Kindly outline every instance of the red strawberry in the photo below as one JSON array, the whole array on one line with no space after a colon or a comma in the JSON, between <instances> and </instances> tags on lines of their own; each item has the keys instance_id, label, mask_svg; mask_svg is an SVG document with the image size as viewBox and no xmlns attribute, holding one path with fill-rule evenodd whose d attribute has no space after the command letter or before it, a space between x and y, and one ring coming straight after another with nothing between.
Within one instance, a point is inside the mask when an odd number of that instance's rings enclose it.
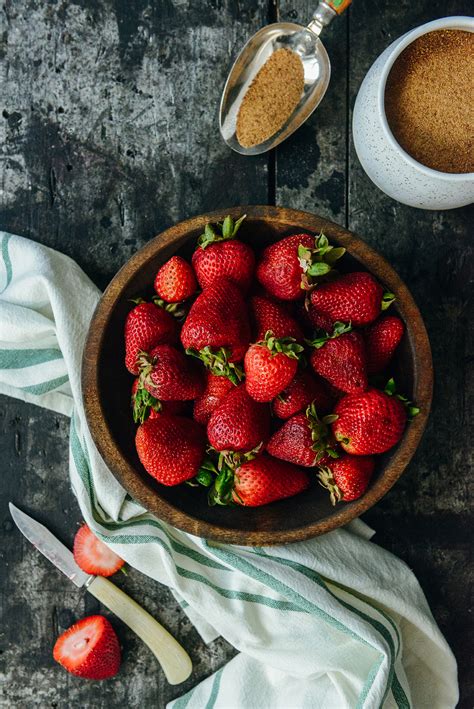
<instances>
[{"instance_id":1,"label":"red strawberry","mask_svg":"<svg viewBox=\"0 0 474 709\"><path fill-rule=\"evenodd\" d=\"M329 491L332 504L334 505L339 501L349 502L357 499L365 493L373 473L375 465L374 457L370 456L357 456L345 455L338 459L328 462L320 470L318 474L321 485Z\"/></svg>"},{"instance_id":2,"label":"red strawberry","mask_svg":"<svg viewBox=\"0 0 474 709\"><path fill-rule=\"evenodd\" d=\"M255 267L255 257L252 248L241 241L234 238L245 216L245 215L235 222L229 215L224 219L223 223L218 225L218 234L210 223L206 225L204 234L200 237L197 248L192 258L192 262L199 284L203 290L224 276L235 282L245 293L249 288L252 280Z\"/></svg>"},{"instance_id":3,"label":"red strawberry","mask_svg":"<svg viewBox=\"0 0 474 709\"><path fill-rule=\"evenodd\" d=\"M333 336L327 335L316 339L311 343L315 348L311 354L310 360L314 371L342 391L350 393L363 392L367 387L366 355L364 340L359 333L350 331L350 326L346 326L342 323L335 323Z\"/></svg>"},{"instance_id":4,"label":"red strawberry","mask_svg":"<svg viewBox=\"0 0 474 709\"><path fill-rule=\"evenodd\" d=\"M367 355L367 370L369 374L377 374L383 371L388 365L404 334L404 324L397 316L386 315L378 320L368 328L365 334L366 349Z\"/></svg>"},{"instance_id":5,"label":"red strawberry","mask_svg":"<svg viewBox=\"0 0 474 709\"><path fill-rule=\"evenodd\" d=\"M316 238L307 234L297 234L285 238L266 247L262 253L256 272L258 281L262 284L271 295L282 300L297 300L303 297L305 291L310 285L311 279L325 275L331 270L331 265L344 253L344 249L333 249L328 243L326 237L322 234Z\"/></svg>"},{"instance_id":6,"label":"red strawberry","mask_svg":"<svg viewBox=\"0 0 474 709\"><path fill-rule=\"evenodd\" d=\"M270 401L286 388L295 376L297 370L299 353L303 350L302 346L297 344L292 338L275 339L271 333L267 333L265 340L252 345L245 354L244 365L246 377L245 385L248 393L257 401L264 402Z\"/></svg>"},{"instance_id":7,"label":"red strawberry","mask_svg":"<svg viewBox=\"0 0 474 709\"><path fill-rule=\"evenodd\" d=\"M149 355L144 354L139 356L140 368L140 383L154 398L166 401L171 401L175 400L182 401L194 399L201 394L204 388L204 379L203 372L196 363L187 358L183 353L170 345L159 345L150 351Z\"/></svg>"},{"instance_id":8,"label":"red strawberry","mask_svg":"<svg viewBox=\"0 0 474 709\"><path fill-rule=\"evenodd\" d=\"M165 301L169 303L181 302L191 297L197 291L197 284L195 275L191 266L181 256L172 256L158 271L154 283L154 287L157 294Z\"/></svg>"},{"instance_id":9,"label":"red strawberry","mask_svg":"<svg viewBox=\"0 0 474 709\"><path fill-rule=\"evenodd\" d=\"M192 419L168 414L164 414L155 419L149 419L139 426L136 435L136 446L138 455L142 464L149 474L155 478L161 483L168 486L176 485L194 477L198 470L205 453L206 441L204 429Z\"/></svg>"},{"instance_id":10,"label":"red strawberry","mask_svg":"<svg viewBox=\"0 0 474 709\"><path fill-rule=\"evenodd\" d=\"M313 401L318 412L325 412L329 410L332 404L332 398L329 394L326 386L321 378L313 376L309 371L305 370L297 373L295 377L285 390L280 393L274 400L272 404L273 411L275 415L282 419L287 419L304 409Z\"/></svg>"},{"instance_id":11,"label":"red strawberry","mask_svg":"<svg viewBox=\"0 0 474 709\"><path fill-rule=\"evenodd\" d=\"M53 653L53 658L70 673L83 678L93 680L105 679L116 675L119 669L121 660L119 643L115 632L109 621L101 615L94 615L82 619L75 624L58 637L54 646Z\"/></svg>"},{"instance_id":12,"label":"red strawberry","mask_svg":"<svg viewBox=\"0 0 474 709\"><path fill-rule=\"evenodd\" d=\"M125 325L125 365L131 373L137 375L139 371L137 357L140 352L148 352L158 344L175 344L178 339L178 328L175 319L162 308L151 302L142 302L135 306L132 311L128 314Z\"/></svg>"},{"instance_id":13,"label":"red strawberry","mask_svg":"<svg viewBox=\"0 0 474 709\"><path fill-rule=\"evenodd\" d=\"M217 451L238 451L247 452L266 442L269 436L270 420L270 413L268 407L257 402L247 394L244 383L238 387L233 388L213 412L208 422L207 431L209 442Z\"/></svg>"},{"instance_id":14,"label":"red strawberry","mask_svg":"<svg viewBox=\"0 0 474 709\"><path fill-rule=\"evenodd\" d=\"M255 507L293 496L309 488L309 477L306 471L288 463L271 457L263 452L263 454L238 466L234 472L225 465L209 495L211 504L229 504L236 503L244 506Z\"/></svg>"},{"instance_id":15,"label":"red strawberry","mask_svg":"<svg viewBox=\"0 0 474 709\"><path fill-rule=\"evenodd\" d=\"M372 323L380 314L381 310L387 308L394 299L393 294L383 292L382 287L371 274L364 272L353 272L341 276L333 281L320 285L311 292L309 313L312 321L316 323L321 322L323 328L327 330L328 320L332 323L339 321L350 323L354 326L362 326Z\"/></svg>"},{"instance_id":16,"label":"red strawberry","mask_svg":"<svg viewBox=\"0 0 474 709\"><path fill-rule=\"evenodd\" d=\"M334 412L338 417L332 425L334 435L346 452L355 455L371 455L385 452L394 446L402 437L407 418L405 408L399 399L371 387L366 392L358 394L348 394L337 403Z\"/></svg>"},{"instance_id":17,"label":"red strawberry","mask_svg":"<svg viewBox=\"0 0 474 709\"><path fill-rule=\"evenodd\" d=\"M284 305L264 296L254 296L250 302L250 311L255 327L255 336L256 340L263 340L267 331L271 331L276 338L290 337L294 338L297 342L302 342L304 338L303 332L297 322L287 311Z\"/></svg>"},{"instance_id":18,"label":"red strawberry","mask_svg":"<svg viewBox=\"0 0 474 709\"><path fill-rule=\"evenodd\" d=\"M207 376L207 381L205 390L195 401L193 415L194 419L203 425L207 425L210 417L213 412L233 387L234 389L234 385L226 376L216 376L210 372L206 372Z\"/></svg>"},{"instance_id":19,"label":"red strawberry","mask_svg":"<svg viewBox=\"0 0 474 709\"><path fill-rule=\"evenodd\" d=\"M235 384L238 380L238 368L233 364L242 360L250 340L250 330L246 306L239 288L234 282L226 278L222 278L206 288L193 304L181 330L181 340L188 353L199 357L210 371L216 374L223 374L233 379Z\"/></svg>"},{"instance_id":20,"label":"red strawberry","mask_svg":"<svg viewBox=\"0 0 474 709\"><path fill-rule=\"evenodd\" d=\"M92 533L87 524L83 524L79 529L75 536L73 550L74 559L80 568L87 573L90 574L108 577L117 572L126 563L121 558Z\"/></svg>"},{"instance_id":21,"label":"red strawberry","mask_svg":"<svg viewBox=\"0 0 474 709\"><path fill-rule=\"evenodd\" d=\"M280 429L273 434L267 446L268 454L295 464L310 467L320 464L325 464L332 456L337 457L336 451L334 450L332 436L327 424L331 421L333 417L327 417L320 420L317 415L315 407L310 405L304 413L296 414L282 424Z\"/></svg>"},{"instance_id":22,"label":"red strawberry","mask_svg":"<svg viewBox=\"0 0 474 709\"><path fill-rule=\"evenodd\" d=\"M143 423L146 418L155 418L162 413L166 413L179 415L184 413L186 405L184 401L161 401L150 394L145 388L140 385L140 378L138 377L133 381L132 390L131 403L133 412L133 416L135 423Z\"/></svg>"}]
</instances>

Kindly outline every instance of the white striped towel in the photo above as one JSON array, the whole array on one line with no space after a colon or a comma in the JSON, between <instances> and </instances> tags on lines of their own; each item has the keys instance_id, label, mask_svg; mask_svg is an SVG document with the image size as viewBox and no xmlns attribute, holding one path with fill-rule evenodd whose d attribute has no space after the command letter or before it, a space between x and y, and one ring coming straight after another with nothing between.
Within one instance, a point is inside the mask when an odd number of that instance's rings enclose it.
<instances>
[{"instance_id":1,"label":"white striped towel","mask_svg":"<svg viewBox=\"0 0 474 709\"><path fill-rule=\"evenodd\" d=\"M98 535L132 566L171 588L207 643L221 634L241 652L219 671L170 705L175 709L231 708L236 709L328 709L388 707L447 709L456 705L458 696L455 659L435 623L419 585L405 564L370 541L371 532L361 521L305 543L265 548L226 546L191 536L168 526L147 513L126 494L99 457L86 426L80 391L80 362L87 327L100 293L73 261L63 255L21 237L0 233L0 392L71 416L70 453L70 478L84 518Z\"/></svg>"}]
</instances>

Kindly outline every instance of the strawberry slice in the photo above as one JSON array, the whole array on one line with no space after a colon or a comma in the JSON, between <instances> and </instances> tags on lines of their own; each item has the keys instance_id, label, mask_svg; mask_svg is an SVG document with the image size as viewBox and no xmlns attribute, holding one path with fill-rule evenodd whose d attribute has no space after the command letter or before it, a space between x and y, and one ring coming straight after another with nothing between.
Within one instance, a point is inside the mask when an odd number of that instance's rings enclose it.
<instances>
[{"instance_id":1,"label":"strawberry slice","mask_svg":"<svg viewBox=\"0 0 474 709\"><path fill-rule=\"evenodd\" d=\"M73 552L74 558L79 567L87 573L100 576L110 576L115 573L124 565L125 561L116 554L92 533L87 524L83 524L76 534L74 541Z\"/></svg>"},{"instance_id":2,"label":"strawberry slice","mask_svg":"<svg viewBox=\"0 0 474 709\"><path fill-rule=\"evenodd\" d=\"M54 659L72 674L86 679L97 680L108 678L116 675L119 669L121 660L119 643L116 633L108 620L100 615L93 615L80 620L58 637L54 646L53 653Z\"/></svg>"}]
</instances>

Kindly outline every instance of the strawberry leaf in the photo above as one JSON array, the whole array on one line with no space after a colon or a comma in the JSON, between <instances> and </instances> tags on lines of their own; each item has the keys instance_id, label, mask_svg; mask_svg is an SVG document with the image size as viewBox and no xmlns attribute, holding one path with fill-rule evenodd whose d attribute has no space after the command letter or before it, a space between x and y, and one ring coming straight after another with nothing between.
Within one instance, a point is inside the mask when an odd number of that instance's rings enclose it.
<instances>
[{"instance_id":1,"label":"strawberry leaf","mask_svg":"<svg viewBox=\"0 0 474 709\"><path fill-rule=\"evenodd\" d=\"M256 344L260 346L267 347L274 356L278 354L283 354L292 359L298 360L304 349L303 346L296 342L295 338L291 337L275 338L272 331L268 330L265 334L264 340L257 343Z\"/></svg>"},{"instance_id":2,"label":"strawberry leaf","mask_svg":"<svg viewBox=\"0 0 474 709\"><path fill-rule=\"evenodd\" d=\"M241 216L236 222L230 215L227 215L222 222L218 222L216 225L216 230L211 223L206 224L204 232L198 239L198 246L204 249L211 244L231 239L235 237L239 229L241 224L246 217L246 215Z\"/></svg>"},{"instance_id":3,"label":"strawberry leaf","mask_svg":"<svg viewBox=\"0 0 474 709\"><path fill-rule=\"evenodd\" d=\"M326 275L331 269L330 265L326 263L322 262L317 262L319 263L314 263L308 268L306 273L311 276L316 277Z\"/></svg>"},{"instance_id":4,"label":"strawberry leaf","mask_svg":"<svg viewBox=\"0 0 474 709\"><path fill-rule=\"evenodd\" d=\"M392 293L387 291L383 295L381 303L381 310L384 311L389 308L392 303L396 300L396 296Z\"/></svg>"},{"instance_id":5,"label":"strawberry leaf","mask_svg":"<svg viewBox=\"0 0 474 709\"><path fill-rule=\"evenodd\" d=\"M314 347L317 349L321 348L329 339L333 339L343 334L350 332L352 329L351 323L346 324L338 321L334 325L333 332L331 335L328 333L320 336L313 340L306 340L306 343L310 346Z\"/></svg>"},{"instance_id":6,"label":"strawberry leaf","mask_svg":"<svg viewBox=\"0 0 474 709\"><path fill-rule=\"evenodd\" d=\"M178 320L183 320L187 313L188 308L185 306L184 302L168 303L162 299L158 297L153 297L152 302L157 306L162 308L169 313Z\"/></svg>"},{"instance_id":7,"label":"strawberry leaf","mask_svg":"<svg viewBox=\"0 0 474 709\"><path fill-rule=\"evenodd\" d=\"M341 501L343 498L343 493L337 485L335 481L332 473L330 469L326 467L320 467L318 474L318 480L321 486L328 490L330 494L330 499L333 506L335 506L337 502Z\"/></svg>"},{"instance_id":8,"label":"strawberry leaf","mask_svg":"<svg viewBox=\"0 0 474 709\"><path fill-rule=\"evenodd\" d=\"M135 423L142 424L148 416L151 409L157 412L161 410L162 406L161 402L150 394L146 389L141 386L139 386L132 400L133 408L133 418Z\"/></svg>"},{"instance_id":9,"label":"strawberry leaf","mask_svg":"<svg viewBox=\"0 0 474 709\"><path fill-rule=\"evenodd\" d=\"M207 369L217 376L226 376L233 384L238 385L244 377L244 372L239 364L229 361L229 350L222 347L217 350L214 350L208 346L199 351L192 348L186 349L186 354L197 358L201 360Z\"/></svg>"}]
</instances>

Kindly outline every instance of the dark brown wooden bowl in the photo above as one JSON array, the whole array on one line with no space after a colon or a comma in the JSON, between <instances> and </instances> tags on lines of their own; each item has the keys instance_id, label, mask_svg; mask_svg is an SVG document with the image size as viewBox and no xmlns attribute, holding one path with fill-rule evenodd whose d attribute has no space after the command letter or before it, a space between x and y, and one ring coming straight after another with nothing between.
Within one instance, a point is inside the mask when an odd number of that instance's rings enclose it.
<instances>
[{"instance_id":1,"label":"dark brown wooden bowl","mask_svg":"<svg viewBox=\"0 0 474 709\"><path fill-rule=\"evenodd\" d=\"M230 209L199 216L180 223L157 236L131 258L112 280L99 303L91 323L83 358L82 380L85 411L92 436L103 459L118 480L134 499L159 518L192 534L228 543L258 545L294 542L325 533L347 523L373 506L394 484L403 472L419 444L430 411L433 377L430 344L420 313L408 289L388 263L358 237L338 225L309 213L276 207L253 206ZM229 213L236 218L244 212L248 215L238 235L258 249L269 243L291 233L308 232L317 234L322 230L332 242L345 246L347 253L341 261L341 271L368 270L397 297L394 309L406 323L406 333L397 353L394 368L398 388L419 406L421 412L407 427L401 442L387 454L379 456L375 478L365 495L355 502L332 507L326 492L315 483L307 493L260 508L236 508L208 507L204 491L184 485L170 488L161 485L148 475L140 463L134 445L135 428L129 406L132 378L124 366L123 324L130 309L130 299L151 292L154 276L160 265L176 252L189 257L207 221L220 221Z\"/></svg>"}]
</instances>

